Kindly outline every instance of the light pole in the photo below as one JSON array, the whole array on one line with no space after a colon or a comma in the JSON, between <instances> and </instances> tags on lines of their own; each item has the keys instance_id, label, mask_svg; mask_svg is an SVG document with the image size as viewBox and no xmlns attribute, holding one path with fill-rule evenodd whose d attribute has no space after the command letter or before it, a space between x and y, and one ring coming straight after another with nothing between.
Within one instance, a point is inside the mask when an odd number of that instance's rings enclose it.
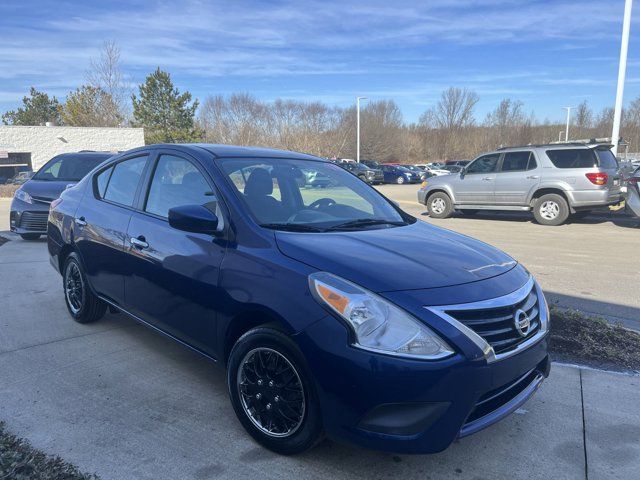
<instances>
[{"instance_id":1,"label":"light pole","mask_svg":"<svg viewBox=\"0 0 640 480\"><path fill-rule=\"evenodd\" d=\"M569 134L570 114L571 109L575 107L562 107L567 110L566 128L565 133L565 142L568 142Z\"/></svg>"},{"instance_id":2,"label":"light pole","mask_svg":"<svg viewBox=\"0 0 640 480\"><path fill-rule=\"evenodd\" d=\"M357 109L357 157L356 159L359 164L360 161L360 101L365 99L366 101L367 97L356 97Z\"/></svg>"},{"instance_id":3,"label":"light pole","mask_svg":"<svg viewBox=\"0 0 640 480\"><path fill-rule=\"evenodd\" d=\"M616 157L618 148L620 128L624 86L626 70L628 46L632 5L632 0L626 0L625 4L621 45L620 54L618 78L612 135L611 141L613 145L612 152Z\"/></svg>"},{"instance_id":4,"label":"light pole","mask_svg":"<svg viewBox=\"0 0 640 480\"><path fill-rule=\"evenodd\" d=\"M558 141L560 142L562 141L562 137L563 131L561 130L560 129L559 134Z\"/></svg>"}]
</instances>

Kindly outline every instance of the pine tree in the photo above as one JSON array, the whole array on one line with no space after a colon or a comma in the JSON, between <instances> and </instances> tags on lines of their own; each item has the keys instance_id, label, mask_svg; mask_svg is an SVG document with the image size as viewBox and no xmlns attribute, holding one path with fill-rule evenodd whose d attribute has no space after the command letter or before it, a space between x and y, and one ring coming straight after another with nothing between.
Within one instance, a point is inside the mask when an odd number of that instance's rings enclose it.
<instances>
[{"instance_id":1,"label":"pine tree","mask_svg":"<svg viewBox=\"0 0 640 480\"><path fill-rule=\"evenodd\" d=\"M158 69L147 77L144 84L139 85L139 98L132 94L133 110L133 125L145 127L145 140L147 144L156 143L171 143L199 141L202 137L202 133L195 123L195 114L198 104L197 100L191 101L193 96L188 92L181 93L174 86L168 73Z\"/></svg>"},{"instance_id":2,"label":"pine tree","mask_svg":"<svg viewBox=\"0 0 640 480\"><path fill-rule=\"evenodd\" d=\"M56 97L49 97L46 93L37 91L34 87L31 87L29 96L23 97L23 107L13 111L9 111L3 114L2 118L4 125L21 125L32 126L43 125L47 122L52 122L56 124L61 124L61 118L60 114L61 106Z\"/></svg>"}]
</instances>

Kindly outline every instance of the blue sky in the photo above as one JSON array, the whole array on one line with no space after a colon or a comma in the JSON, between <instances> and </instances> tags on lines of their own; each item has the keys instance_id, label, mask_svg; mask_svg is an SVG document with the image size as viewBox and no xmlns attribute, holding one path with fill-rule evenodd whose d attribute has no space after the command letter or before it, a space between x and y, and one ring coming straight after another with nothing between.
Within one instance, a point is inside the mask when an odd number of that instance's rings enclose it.
<instances>
[{"instance_id":1,"label":"blue sky","mask_svg":"<svg viewBox=\"0 0 640 480\"><path fill-rule=\"evenodd\" d=\"M61 98L83 82L91 58L97 56L105 39L118 42L127 79L133 86L158 66L170 72L176 85L202 99L208 95L247 92L267 101L278 97L320 101L342 106L353 104L355 95L394 99L402 108L406 121L415 121L425 109L434 104L443 88L454 86L472 88L481 96L475 115L480 120L504 97L523 100L527 112L533 111L538 119L562 120L562 106L575 105L586 99L596 111L614 102L624 0L518 1L503 0L355 1L241 1L189 0L145 1L140 0L86 1L3 0L0 4L0 111L18 106L31 85ZM625 100L640 96L640 6L636 6L632 23Z\"/></svg>"}]
</instances>

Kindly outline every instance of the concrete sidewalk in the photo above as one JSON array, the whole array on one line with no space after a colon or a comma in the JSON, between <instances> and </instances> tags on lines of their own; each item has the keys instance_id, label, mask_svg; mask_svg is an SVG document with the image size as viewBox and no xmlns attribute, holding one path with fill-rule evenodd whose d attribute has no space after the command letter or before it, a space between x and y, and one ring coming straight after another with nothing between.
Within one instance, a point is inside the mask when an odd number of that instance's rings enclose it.
<instances>
[{"instance_id":1,"label":"concrete sidewalk","mask_svg":"<svg viewBox=\"0 0 640 480\"><path fill-rule=\"evenodd\" d=\"M119 315L109 315L93 325L76 325L65 312L60 276L49 266L44 242L31 243L16 239L0 247L0 417L11 431L29 440L34 446L78 465L82 470L99 474L103 479L248 478L290 478L515 479L584 479L588 479L637 478L640 471L640 415L636 406L640 393L640 378L555 365L550 376L535 397L517 413L486 430L457 442L441 454L426 456L396 456L347 447L326 441L301 457L279 457L257 446L240 427L229 402L223 372L211 363L179 345Z\"/></svg>"}]
</instances>

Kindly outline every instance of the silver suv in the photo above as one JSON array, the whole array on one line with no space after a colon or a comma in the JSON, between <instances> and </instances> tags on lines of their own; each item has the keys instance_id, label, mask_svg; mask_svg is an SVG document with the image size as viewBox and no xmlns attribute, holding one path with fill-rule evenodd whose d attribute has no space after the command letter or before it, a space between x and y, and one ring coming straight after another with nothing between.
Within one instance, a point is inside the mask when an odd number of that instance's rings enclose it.
<instances>
[{"instance_id":1,"label":"silver suv","mask_svg":"<svg viewBox=\"0 0 640 480\"><path fill-rule=\"evenodd\" d=\"M436 218L447 218L456 210L469 216L480 210L503 210L532 211L538 223L546 225L559 225L565 222L570 215L583 216L595 208L619 203L622 199L620 180L617 162L608 144L586 143L560 143L505 148L477 157L458 174L429 178L418 192L418 201L426 205L430 216Z\"/></svg>"}]
</instances>

